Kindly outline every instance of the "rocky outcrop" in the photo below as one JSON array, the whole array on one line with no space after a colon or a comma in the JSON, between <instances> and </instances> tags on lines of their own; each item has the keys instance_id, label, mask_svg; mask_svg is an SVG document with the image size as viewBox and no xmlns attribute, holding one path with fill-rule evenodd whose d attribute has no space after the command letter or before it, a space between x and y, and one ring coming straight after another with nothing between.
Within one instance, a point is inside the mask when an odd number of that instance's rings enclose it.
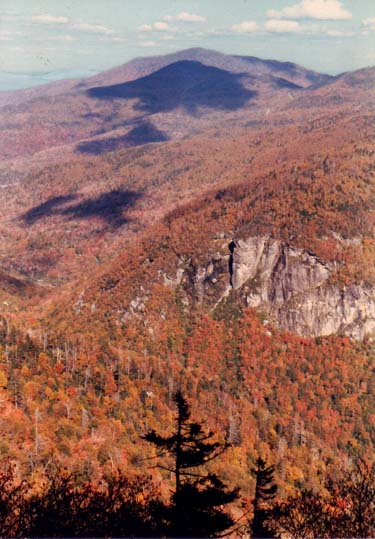
<instances>
[{"instance_id":1,"label":"rocky outcrop","mask_svg":"<svg viewBox=\"0 0 375 539\"><path fill-rule=\"evenodd\" d=\"M375 289L365 285L355 284L340 287L330 278L337 268L335 264L328 264L311 252L297 248L268 236L256 236L245 239L235 239L228 244L228 239L221 236L215 239L217 252L209 257L205 264L194 264L191 259L179 261L175 276L169 276L161 272L159 276L165 286L179 289L182 294L183 303L187 308L194 303L214 309L231 293L234 300L248 307L256 308L266 314L268 319L281 328L305 336L326 336L334 334L346 335L356 339L362 339L366 336L375 335ZM336 237L337 241L356 244L362 240L358 238L349 240Z\"/></svg>"},{"instance_id":2,"label":"rocky outcrop","mask_svg":"<svg viewBox=\"0 0 375 539\"><path fill-rule=\"evenodd\" d=\"M265 302L282 303L290 299L291 295L319 286L327 280L330 274L329 268L312 254L289 246L280 241L275 240L267 237L254 237L247 240L237 240L231 245L232 255L231 285L236 291L250 280L259 281L259 289L252 300L249 296L249 301L258 305Z\"/></svg>"},{"instance_id":3,"label":"rocky outcrop","mask_svg":"<svg viewBox=\"0 0 375 539\"><path fill-rule=\"evenodd\" d=\"M270 310L281 327L306 336L324 336L334 334L344 334L356 339L362 339L375 333L375 291L358 285L352 285L340 289L334 286L322 286L305 294L295 298L295 304L286 303L279 308L272 306Z\"/></svg>"},{"instance_id":4,"label":"rocky outcrop","mask_svg":"<svg viewBox=\"0 0 375 539\"><path fill-rule=\"evenodd\" d=\"M329 278L335 266L326 264L312 253L292 247L281 241L273 239L267 236L236 240L231 245L232 256L231 265L231 284L239 298L248 306L260 308L280 327L305 336L324 336L332 334L346 334L356 339L375 332L375 289L353 284L342 288L330 284Z\"/></svg>"}]
</instances>

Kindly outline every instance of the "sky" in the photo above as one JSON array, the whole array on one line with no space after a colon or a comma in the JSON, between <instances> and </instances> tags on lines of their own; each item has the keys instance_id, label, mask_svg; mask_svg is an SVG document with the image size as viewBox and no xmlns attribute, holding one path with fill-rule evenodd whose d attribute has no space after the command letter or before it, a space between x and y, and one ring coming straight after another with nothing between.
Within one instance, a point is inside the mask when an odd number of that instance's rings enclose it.
<instances>
[{"instance_id":1,"label":"sky","mask_svg":"<svg viewBox=\"0 0 375 539\"><path fill-rule=\"evenodd\" d=\"M63 78L87 76L127 62L135 57L164 54L191 47L204 47L231 54L251 55L264 58L295 62L318 71L333 74L375 65L375 0L0 0L0 90L23 88Z\"/></svg>"}]
</instances>

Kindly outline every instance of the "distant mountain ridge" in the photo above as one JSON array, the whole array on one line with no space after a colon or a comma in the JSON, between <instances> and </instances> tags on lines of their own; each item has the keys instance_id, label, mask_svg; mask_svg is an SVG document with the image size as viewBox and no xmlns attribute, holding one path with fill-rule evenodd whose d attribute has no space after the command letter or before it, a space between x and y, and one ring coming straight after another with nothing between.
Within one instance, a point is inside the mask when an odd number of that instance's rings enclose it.
<instances>
[{"instance_id":1,"label":"distant mountain ridge","mask_svg":"<svg viewBox=\"0 0 375 539\"><path fill-rule=\"evenodd\" d=\"M173 110L181 106L193 112L198 107L206 107L211 109L234 110L244 105L257 94L250 89L254 78L239 75L214 67L208 66L196 61L182 60L166 66L157 71L133 81L107 86L101 86L90 88L87 92L90 97L107 100L116 99L139 99L139 104L135 107L141 111L153 114Z\"/></svg>"},{"instance_id":2,"label":"distant mountain ridge","mask_svg":"<svg viewBox=\"0 0 375 539\"><path fill-rule=\"evenodd\" d=\"M0 159L11 159L70 144L76 144L76 151L106 152L123 147L128 147L161 140L175 140L229 121L252 120L256 111L271 104L288 102L290 93L330 82L332 77L311 71L292 63L258 59L254 57L234 56L199 48L194 48L167 55L135 59L124 65L85 79L69 79L25 90L0 93L0 126L2 133L0 144Z\"/></svg>"},{"instance_id":3,"label":"distant mountain ridge","mask_svg":"<svg viewBox=\"0 0 375 539\"><path fill-rule=\"evenodd\" d=\"M128 63L84 80L83 85L105 85L109 81L113 84L133 80L150 74L168 65L185 60L199 62L204 65L214 67L235 73L245 73L253 75L271 74L275 76L283 77L304 87L314 84L327 82L335 77L309 70L290 62L284 62L273 60L266 60L250 56L229 55L217 51L200 48L192 48L161 56L136 58Z\"/></svg>"},{"instance_id":4,"label":"distant mountain ridge","mask_svg":"<svg viewBox=\"0 0 375 539\"><path fill-rule=\"evenodd\" d=\"M166 55L136 58L122 65L86 78L70 78L48 83L30 88L11 91L0 91L0 107L36 98L40 95L51 96L78 88L83 88L128 82L151 74L171 64L184 60L200 62L204 65L226 70L235 73L245 73L253 75L269 74L283 78L302 86L306 87L312 84L320 84L336 78L310 70L293 63L274 60L266 60L251 56L230 55L202 48L191 48Z\"/></svg>"}]
</instances>

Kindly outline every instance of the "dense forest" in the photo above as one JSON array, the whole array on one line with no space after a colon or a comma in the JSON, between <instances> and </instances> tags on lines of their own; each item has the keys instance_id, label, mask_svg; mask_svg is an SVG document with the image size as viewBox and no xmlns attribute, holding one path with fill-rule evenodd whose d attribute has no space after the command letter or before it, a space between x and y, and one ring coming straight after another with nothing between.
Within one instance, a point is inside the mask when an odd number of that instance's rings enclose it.
<instances>
[{"instance_id":1,"label":"dense forest","mask_svg":"<svg viewBox=\"0 0 375 539\"><path fill-rule=\"evenodd\" d=\"M120 466L139 472L145 469L139 458L139 439L147 430L159 427L168 431L173 421L173 394L180 387L189 400L197 420L207 417L208 427L233 446L215 466L227 481L249 490L252 483L245 472L254 463L259 453L276 464L282 489L286 494L304 484L316 489L333 466L372 454L374 430L374 390L373 351L371 343L355 343L346 338L321 338L309 339L282 332L266 324L250 308L239 314L235 303L229 319L196 315L179 327L177 318L156 338L147 331L128 326L126 349L104 341L101 346L72 344L67 341L49 342L48 334L37 339L26 336L3 319L1 326L1 357L2 457L16 460L24 475L31 475L46 467L56 457L90 479ZM148 456L151 449L144 443L141 450Z\"/></svg>"},{"instance_id":2,"label":"dense forest","mask_svg":"<svg viewBox=\"0 0 375 539\"><path fill-rule=\"evenodd\" d=\"M105 342L94 350L63 341L29 337L4 318L1 322L1 427L2 535L57 536L85 536L96 535L181 536L181 528L176 531L175 440L177 391L182 390L186 409L184 419L186 443L196 449L186 457L186 466L197 466L198 474L180 474L182 502L201 509L204 492L209 508L201 518L218 524L204 529L207 536L225 533L247 534L257 525L255 536L268 536L284 532L305 537L347 537L360 537L372 527L375 498L374 473L372 467L374 378L371 343L354 343L346 338L309 339L287 334L266 325L251 309L240 313L235 304L225 311L226 318L201 316L186 322L185 334L173 327L156 344L129 327L127 353ZM197 490L200 503L184 502L184 496L194 496ZM196 527L188 535L201 536ZM53 522L45 518L53 513Z\"/></svg>"},{"instance_id":3,"label":"dense forest","mask_svg":"<svg viewBox=\"0 0 375 539\"><path fill-rule=\"evenodd\" d=\"M78 473L64 469L54 460L39 474L23 480L17 471L17 466L8 459L2 462L0 474L0 536L5 537L147 537L299 537L313 538L350 537L372 537L375 530L375 466L361 459L353 463L348 471L337 470L323 482L321 491L303 488L284 498L279 498L275 468L259 456L254 467L247 472L255 478L254 494L248 498L242 495L239 488L229 488L216 474L206 470L207 463L220 458L229 449L231 444L217 440L215 434L191 419L190 407L181 392L177 391L173 396L176 412L173 431L165 437L151 429L143 438L157 448L156 454L146 461L156 462L155 466L170 473L173 485L168 495L163 494L161 488L150 476L140 475L131 477L125 472L116 469L106 473L98 480L89 480Z\"/></svg>"}]
</instances>

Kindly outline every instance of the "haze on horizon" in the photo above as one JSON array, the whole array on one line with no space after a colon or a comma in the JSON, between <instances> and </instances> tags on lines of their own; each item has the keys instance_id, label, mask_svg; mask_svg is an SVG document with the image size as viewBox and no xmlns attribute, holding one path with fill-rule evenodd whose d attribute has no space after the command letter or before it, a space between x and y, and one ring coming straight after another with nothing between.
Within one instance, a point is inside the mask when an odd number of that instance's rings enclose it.
<instances>
[{"instance_id":1,"label":"haze on horizon","mask_svg":"<svg viewBox=\"0 0 375 539\"><path fill-rule=\"evenodd\" d=\"M375 65L375 5L372 0L264 0L261 5L254 0L233 0L230 4L224 0L141 0L135 4L134 0L83 0L78 3L70 0L2 0L0 8L0 90L24 88L69 77L84 77L125 63L135 57L165 54L192 47L203 47L231 54L248 55L284 61L291 61L317 71L332 74Z\"/></svg>"}]
</instances>

